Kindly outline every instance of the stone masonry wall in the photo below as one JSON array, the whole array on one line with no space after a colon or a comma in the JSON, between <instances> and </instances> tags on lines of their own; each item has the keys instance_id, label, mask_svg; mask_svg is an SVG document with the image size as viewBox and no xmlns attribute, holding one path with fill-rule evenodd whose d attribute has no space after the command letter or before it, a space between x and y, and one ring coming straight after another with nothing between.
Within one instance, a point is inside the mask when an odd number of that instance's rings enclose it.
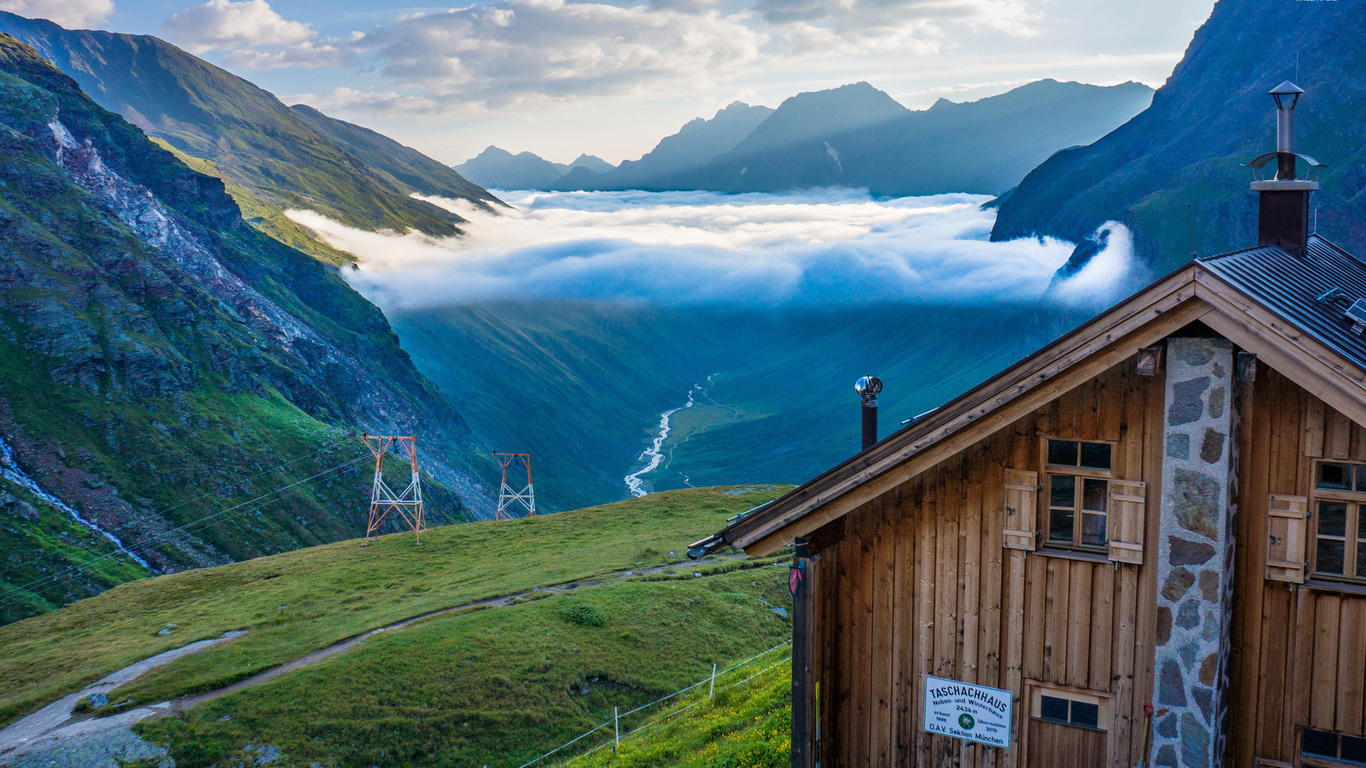
<instances>
[{"instance_id":1,"label":"stone masonry wall","mask_svg":"<svg viewBox=\"0 0 1366 768\"><path fill-rule=\"evenodd\" d=\"M1153 746L1154 765L1163 768L1217 768L1222 765L1227 692L1226 676L1230 629L1231 569L1227 567L1233 551L1232 513L1236 499L1230 469L1233 433L1233 353L1231 343L1222 339L1174 338L1167 341L1167 353L1160 533L1158 545L1158 618L1155 666L1155 730Z\"/></svg>"}]
</instances>

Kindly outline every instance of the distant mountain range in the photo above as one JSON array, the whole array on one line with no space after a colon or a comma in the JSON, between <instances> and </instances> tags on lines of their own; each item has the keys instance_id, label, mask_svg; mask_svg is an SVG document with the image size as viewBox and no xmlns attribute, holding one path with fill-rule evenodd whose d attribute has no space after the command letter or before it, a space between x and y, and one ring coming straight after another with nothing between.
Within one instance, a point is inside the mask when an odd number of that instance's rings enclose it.
<instances>
[{"instance_id":1,"label":"distant mountain range","mask_svg":"<svg viewBox=\"0 0 1366 768\"><path fill-rule=\"evenodd\" d=\"M875 194L897 196L961 192L998 194L1016 185L1030 170L1058 150L1097 139L1149 105L1153 91L1138 82L1106 87L1043 80L979 101L959 104L942 99L927 110L909 110L866 82L789 97L777 110L734 103L709 120L695 119L643 157L607 171L586 167L562 170L528 152L514 156L492 148L456 170L490 187L566 190L708 190L728 192L775 192L834 186L865 187Z\"/></svg>"},{"instance_id":2,"label":"distant mountain range","mask_svg":"<svg viewBox=\"0 0 1366 768\"><path fill-rule=\"evenodd\" d=\"M1275 114L1269 90L1290 78L1307 91L1296 109L1297 149L1328 165L1313 203L1319 233L1358 253L1366 249L1366 120L1366 91L1361 40L1366 38L1366 4L1247 0L1220 0L1151 106L1129 122L1090 145L1060 152L1032 171L1012 194L1002 200L992 239L1004 240L1033 235L1049 235L1083 243L1066 270L1076 270L1094 250L1082 241L1107 220L1118 220L1133 230L1138 256L1151 272L1163 273L1189 260L1193 254L1207 255L1256 245L1256 196L1248 190L1253 173L1242 164L1275 147Z\"/></svg>"},{"instance_id":3,"label":"distant mountain range","mask_svg":"<svg viewBox=\"0 0 1366 768\"><path fill-rule=\"evenodd\" d=\"M155 37L83 30L67 30L51 22L0 12L0 30L32 46L39 54L75 79L93 100L136 125L197 170L224 179L230 192L255 226L282 241L334 262L350 258L323 245L282 213L291 208L310 209L359 229L417 230L432 235L455 235L463 219L448 211L410 196L414 193L464 199L485 207L499 203L493 196L444 165L375 132L334 119L307 107L288 108L270 93Z\"/></svg>"},{"instance_id":4,"label":"distant mountain range","mask_svg":"<svg viewBox=\"0 0 1366 768\"><path fill-rule=\"evenodd\" d=\"M549 189L569 173L581 170L592 175L607 173L614 168L611 164L595 156L584 154L569 164L557 164L544 159L530 152L523 152L515 155L495 146L490 146L474 158L453 168L459 174L484 187L504 189Z\"/></svg>"}]
</instances>

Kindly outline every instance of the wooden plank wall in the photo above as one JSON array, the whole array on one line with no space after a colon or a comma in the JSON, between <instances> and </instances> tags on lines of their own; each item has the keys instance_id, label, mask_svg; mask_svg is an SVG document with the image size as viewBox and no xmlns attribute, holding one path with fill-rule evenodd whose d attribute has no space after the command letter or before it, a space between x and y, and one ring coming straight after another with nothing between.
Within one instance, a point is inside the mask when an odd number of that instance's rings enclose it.
<instances>
[{"instance_id":1,"label":"wooden plank wall","mask_svg":"<svg viewBox=\"0 0 1366 768\"><path fill-rule=\"evenodd\" d=\"M1366 461L1366 431L1286 378L1259 363L1251 409L1244 409L1237 554L1235 560L1235 617L1230 676L1231 693L1229 755L1232 766L1253 766L1256 757L1293 762L1298 751L1297 726L1366 736L1366 594L1265 580L1268 494L1311 495L1314 458Z\"/></svg>"},{"instance_id":2,"label":"wooden plank wall","mask_svg":"<svg viewBox=\"0 0 1366 768\"><path fill-rule=\"evenodd\" d=\"M816 640L823 766L1023 766L1020 748L1004 751L922 733L921 692L925 673L1009 689L1017 695L1016 744L1026 726L1024 693L1030 680L1108 693L1114 700L1108 763L1119 768L1140 760L1143 704L1151 699L1155 609L1156 568L1148 566L1156 556L1163 390L1161 377L1138 377L1130 360L843 518L843 535L817 558ZM1041 469L1041 435L1115 441L1114 476L1148 481L1149 514L1145 566L1053 557L1002 548L1004 469Z\"/></svg>"}]
</instances>

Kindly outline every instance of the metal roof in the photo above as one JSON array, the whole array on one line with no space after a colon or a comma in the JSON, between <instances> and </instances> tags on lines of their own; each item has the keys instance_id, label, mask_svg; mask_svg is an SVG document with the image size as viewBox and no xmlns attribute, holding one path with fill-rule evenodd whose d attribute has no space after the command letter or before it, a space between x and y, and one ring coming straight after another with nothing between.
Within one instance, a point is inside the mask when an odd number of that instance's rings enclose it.
<instances>
[{"instance_id":1,"label":"metal roof","mask_svg":"<svg viewBox=\"0 0 1366 768\"><path fill-rule=\"evenodd\" d=\"M1317 235L1311 235L1303 257L1276 246L1264 246L1197 260L1201 265L1252 299L1366 371L1366 337L1353 332L1354 323L1343 311L1358 299L1366 299L1366 264L1344 250ZM1340 299L1318 300L1333 288L1340 289Z\"/></svg>"}]
</instances>

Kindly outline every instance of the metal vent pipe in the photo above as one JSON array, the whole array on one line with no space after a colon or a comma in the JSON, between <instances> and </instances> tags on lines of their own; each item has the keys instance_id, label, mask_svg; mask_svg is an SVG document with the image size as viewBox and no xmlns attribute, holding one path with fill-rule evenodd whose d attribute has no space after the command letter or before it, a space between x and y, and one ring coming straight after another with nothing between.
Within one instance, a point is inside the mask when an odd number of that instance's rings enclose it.
<instances>
[{"instance_id":1,"label":"metal vent pipe","mask_svg":"<svg viewBox=\"0 0 1366 768\"><path fill-rule=\"evenodd\" d=\"M878 410L877 396L882 389L882 382L874 376L866 376L861 378L856 382L855 387L861 398L862 426L862 450L866 450L878 442L877 432Z\"/></svg>"}]
</instances>

